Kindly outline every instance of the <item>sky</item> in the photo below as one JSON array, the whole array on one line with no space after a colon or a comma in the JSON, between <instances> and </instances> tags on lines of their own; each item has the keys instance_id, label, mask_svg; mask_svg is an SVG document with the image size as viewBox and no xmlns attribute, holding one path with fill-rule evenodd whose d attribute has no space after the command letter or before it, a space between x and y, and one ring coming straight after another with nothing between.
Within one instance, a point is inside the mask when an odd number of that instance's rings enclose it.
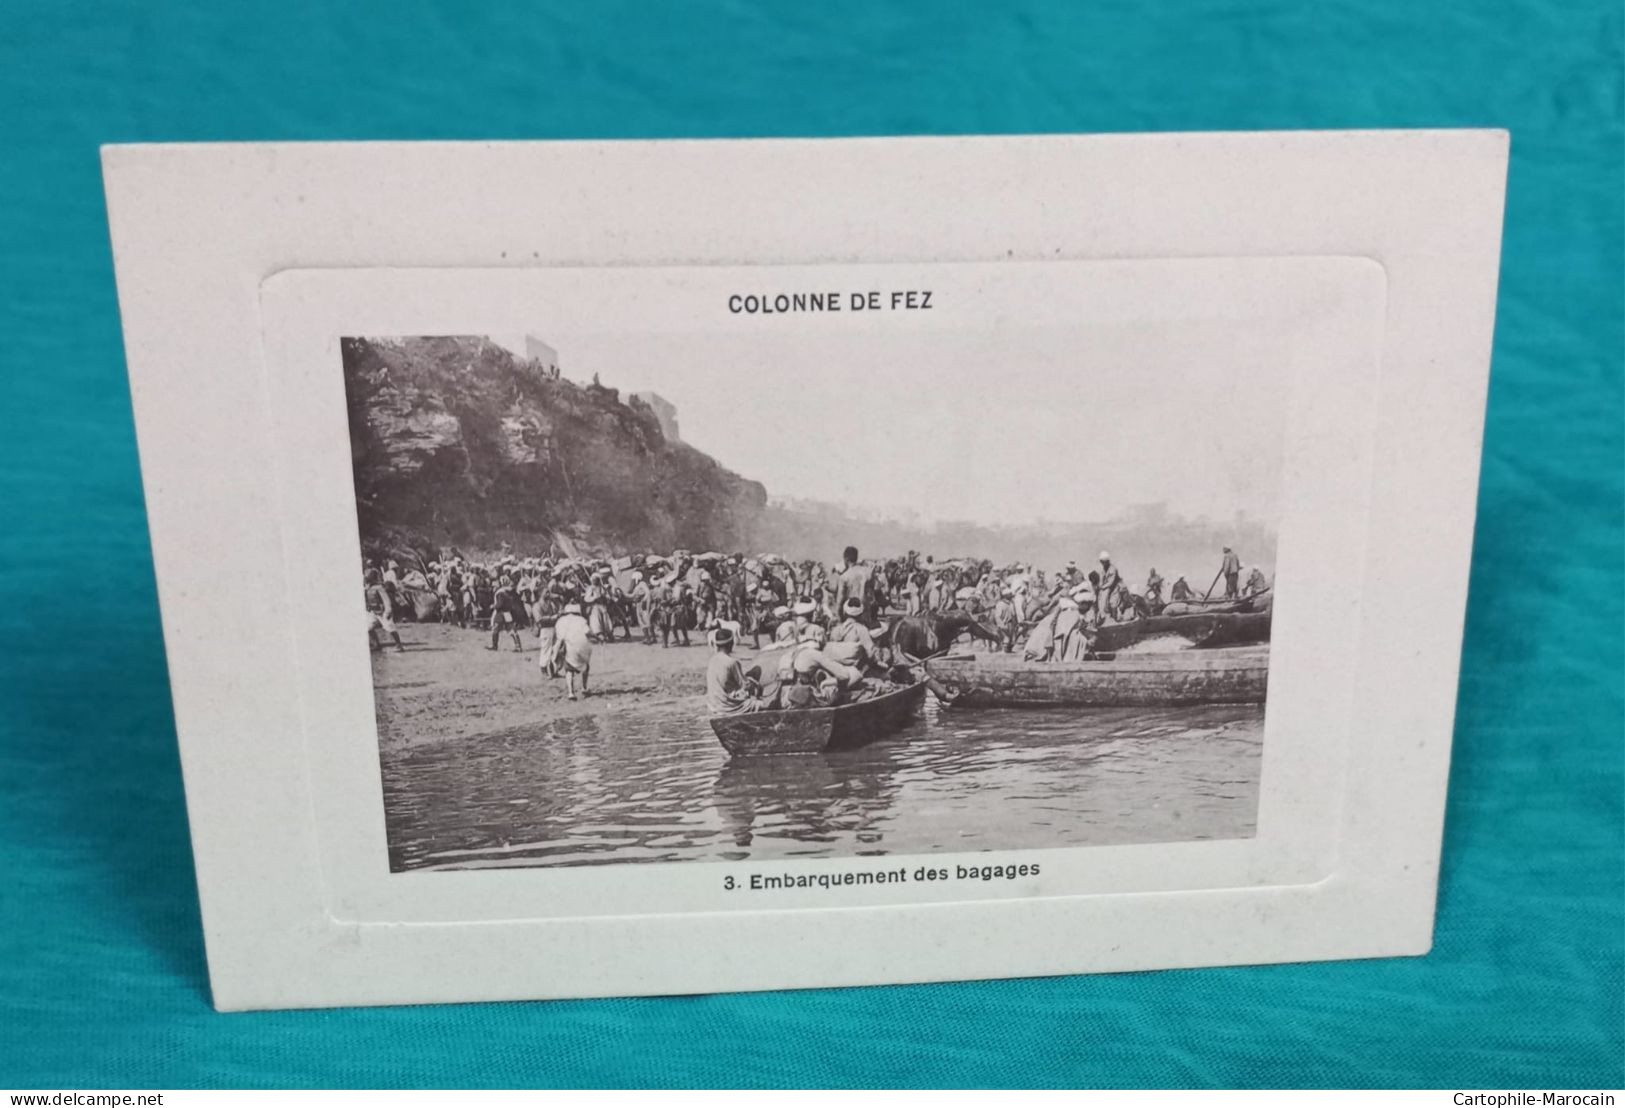
<instances>
[{"instance_id":1,"label":"sky","mask_svg":"<svg viewBox=\"0 0 1625 1108\"><path fill-rule=\"evenodd\" d=\"M527 330L556 348L565 378L660 394L676 406L683 439L777 496L823 500L893 513L911 509L922 522L962 520L991 525L1110 520L1141 504L1160 504L1185 517L1228 522L1240 512L1272 526L1277 521L1289 384L1302 369L1304 332L1281 314L1281 286L1237 292L1233 273L1126 274L1097 268L1065 280L957 275L936 302L938 312L746 317L714 310L732 278L680 279L620 285L619 311L597 306L609 295L574 286L567 296L591 307L540 313Z\"/></svg>"},{"instance_id":2,"label":"sky","mask_svg":"<svg viewBox=\"0 0 1625 1108\"><path fill-rule=\"evenodd\" d=\"M817 499L894 512L911 509L924 521L961 520L992 524L1111 519L1136 504L1159 503L1192 518L1230 519L1238 511L1273 522L1279 488L1285 390L1255 375L1243 386L1235 370L1263 353L1257 343L1194 326L1146 328L1088 336L1057 332L942 334L661 335L558 338L563 376L632 391L655 391L676 405L682 438L732 470L766 485L770 495ZM1104 352L1132 347L1133 362Z\"/></svg>"}]
</instances>

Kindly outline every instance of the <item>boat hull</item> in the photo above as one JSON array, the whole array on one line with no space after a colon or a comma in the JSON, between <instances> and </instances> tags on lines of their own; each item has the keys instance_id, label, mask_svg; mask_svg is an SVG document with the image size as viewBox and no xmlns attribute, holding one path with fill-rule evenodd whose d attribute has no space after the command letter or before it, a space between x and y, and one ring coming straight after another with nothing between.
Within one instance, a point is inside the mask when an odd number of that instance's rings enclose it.
<instances>
[{"instance_id":1,"label":"boat hull","mask_svg":"<svg viewBox=\"0 0 1625 1108\"><path fill-rule=\"evenodd\" d=\"M1181 601L1170 601L1159 614L1165 616L1185 616L1199 614L1227 614L1240 613L1269 614L1273 608L1273 590L1267 590L1246 597L1226 598L1193 598Z\"/></svg>"},{"instance_id":2,"label":"boat hull","mask_svg":"<svg viewBox=\"0 0 1625 1108\"><path fill-rule=\"evenodd\" d=\"M1272 613L1212 613L1177 615L1160 615L1118 624L1106 623L1097 628L1095 650L1102 652L1117 652L1145 643L1162 640L1178 641L1185 647L1207 649L1268 643L1270 636Z\"/></svg>"},{"instance_id":3,"label":"boat hull","mask_svg":"<svg viewBox=\"0 0 1625 1108\"><path fill-rule=\"evenodd\" d=\"M878 698L829 708L779 710L710 717L709 722L720 743L734 757L745 757L818 753L828 750L860 746L895 732L908 722L923 705L927 684L923 681Z\"/></svg>"},{"instance_id":4,"label":"boat hull","mask_svg":"<svg viewBox=\"0 0 1625 1108\"><path fill-rule=\"evenodd\" d=\"M951 656L927 660L926 668L943 703L954 708L1079 706L1086 707L1172 706L1263 703L1267 693L1268 651L1240 650L1231 652L1199 651L1139 655L1108 660L1072 662L1028 662L1006 655Z\"/></svg>"}]
</instances>

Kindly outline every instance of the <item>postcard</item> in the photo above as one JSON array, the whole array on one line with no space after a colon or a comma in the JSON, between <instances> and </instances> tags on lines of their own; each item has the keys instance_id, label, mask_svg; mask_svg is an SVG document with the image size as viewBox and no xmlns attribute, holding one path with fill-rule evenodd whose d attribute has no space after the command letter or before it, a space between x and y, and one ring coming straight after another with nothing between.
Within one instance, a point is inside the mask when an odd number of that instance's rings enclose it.
<instances>
[{"instance_id":1,"label":"postcard","mask_svg":"<svg viewBox=\"0 0 1625 1108\"><path fill-rule=\"evenodd\" d=\"M122 309L216 1005L221 1009L737 990L1415 954L1429 946L1494 300L1507 137L1494 131L820 141L108 147L105 163Z\"/></svg>"}]
</instances>

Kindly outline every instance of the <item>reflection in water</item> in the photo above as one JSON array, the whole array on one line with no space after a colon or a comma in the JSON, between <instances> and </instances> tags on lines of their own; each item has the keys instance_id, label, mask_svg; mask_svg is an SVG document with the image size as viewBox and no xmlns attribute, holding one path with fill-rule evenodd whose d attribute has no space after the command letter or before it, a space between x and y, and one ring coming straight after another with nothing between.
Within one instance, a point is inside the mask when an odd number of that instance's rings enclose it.
<instances>
[{"instance_id":1,"label":"reflection in water","mask_svg":"<svg viewBox=\"0 0 1625 1108\"><path fill-rule=\"evenodd\" d=\"M729 837L738 849L724 855L731 858L883 854L888 852L878 845L883 835L882 827L896 794L897 743L887 742L866 748L810 757L737 759L726 763L715 778L713 800ZM827 844L846 843L846 849L829 850Z\"/></svg>"},{"instance_id":2,"label":"reflection in water","mask_svg":"<svg viewBox=\"0 0 1625 1108\"><path fill-rule=\"evenodd\" d=\"M1059 847L1251 836L1256 814L1263 722L1262 706L1164 709L975 711L939 712L934 704L895 737L855 750L812 756L728 760L693 704L647 707L427 745L383 758L391 869L509 865L572 865L609 862L791 858Z\"/></svg>"}]
</instances>

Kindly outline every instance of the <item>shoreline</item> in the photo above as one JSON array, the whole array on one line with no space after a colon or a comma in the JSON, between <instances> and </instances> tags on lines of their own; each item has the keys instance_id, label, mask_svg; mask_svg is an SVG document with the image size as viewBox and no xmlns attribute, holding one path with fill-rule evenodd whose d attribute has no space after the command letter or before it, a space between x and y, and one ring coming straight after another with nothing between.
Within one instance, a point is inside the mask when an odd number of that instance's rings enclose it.
<instances>
[{"instance_id":1,"label":"shoreline","mask_svg":"<svg viewBox=\"0 0 1625 1108\"><path fill-rule=\"evenodd\" d=\"M489 650L489 632L443 624L400 623L398 627L407 652L398 654L392 646L372 655L371 661L379 747L383 753L398 753L423 746L526 726L542 727L559 720L603 715L618 711L692 701L695 717L704 718L705 668L711 652L701 632L688 647L645 646L639 639L594 645L590 683L592 696L571 703L566 697L564 679L542 676L535 630L521 632L524 653L514 652L511 638L504 634L495 653ZM758 655L747 647L736 652L744 660Z\"/></svg>"}]
</instances>

